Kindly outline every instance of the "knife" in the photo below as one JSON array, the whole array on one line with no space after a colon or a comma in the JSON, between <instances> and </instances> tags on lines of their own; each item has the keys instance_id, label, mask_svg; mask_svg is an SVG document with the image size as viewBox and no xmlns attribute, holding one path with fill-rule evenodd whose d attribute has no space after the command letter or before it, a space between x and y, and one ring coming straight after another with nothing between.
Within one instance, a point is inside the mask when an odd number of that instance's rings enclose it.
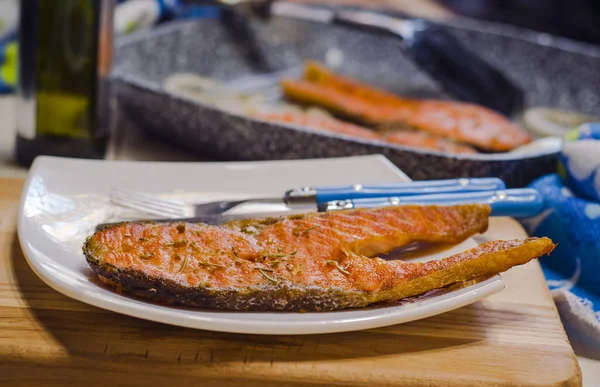
<instances>
[{"instance_id":1,"label":"knife","mask_svg":"<svg viewBox=\"0 0 600 387\"><path fill-rule=\"evenodd\" d=\"M407 183L398 183L367 185L358 184L343 186L317 187L315 188L308 187L287 191L284 200L287 204L292 206L297 203L304 203L319 204L336 200L374 198L397 196L409 196L429 194L458 193L486 191L501 190L506 188L504 182L498 178L460 178L458 179L420 181L415 181Z\"/></svg>"},{"instance_id":2,"label":"knife","mask_svg":"<svg viewBox=\"0 0 600 387\"><path fill-rule=\"evenodd\" d=\"M523 189L513 189L483 192L471 192L456 194L436 194L401 197L354 199L332 201L319 205L318 211L322 212L362 208L375 208L396 205L408 205L412 204L425 205L453 205L477 203L488 203L492 208L491 216L528 217L537 215L545 209L545 201L537 190L529 188Z\"/></svg>"},{"instance_id":3,"label":"knife","mask_svg":"<svg viewBox=\"0 0 600 387\"><path fill-rule=\"evenodd\" d=\"M318 7L289 2L266 0L218 0L225 9L233 10L246 17L281 17L327 24L335 24L398 37L402 51L422 69L441 84L446 91L461 100L482 105L506 115L511 116L523 110L524 102L524 92L502 73L461 44L455 37L440 26L421 19L407 19L374 12Z\"/></svg>"}]
</instances>

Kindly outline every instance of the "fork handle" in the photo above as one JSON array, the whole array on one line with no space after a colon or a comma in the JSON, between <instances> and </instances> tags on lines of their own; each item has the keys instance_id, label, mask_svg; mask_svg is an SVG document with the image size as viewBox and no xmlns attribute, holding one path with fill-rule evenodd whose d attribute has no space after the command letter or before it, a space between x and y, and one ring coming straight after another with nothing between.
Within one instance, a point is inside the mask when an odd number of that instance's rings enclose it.
<instances>
[{"instance_id":1,"label":"fork handle","mask_svg":"<svg viewBox=\"0 0 600 387\"><path fill-rule=\"evenodd\" d=\"M537 190L529 188L523 189L512 189L495 191L442 194L420 195L415 196L379 198L347 200L339 200L319 205L319 211L328 211L359 208L372 208L396 205L418 204L419 205L452 205L478 203L486 203L490 205L492 209L491 216L531 217L538 214L546 207L543 198Z\"/></svg>"},{"instance_id":2,"label":"fork handle","mask_svg":"<svg viewBox=\"0 0 600 387\"><path fill-rule=\"evenodd\" d=\"M371 185L356 184L348 186L316 187L290 191L286 195L287 198L298 197L315 196L318 204L325 203L334 200L359 199L387 197L395 196L400 197L429 194L459 193L502 190L506 188L504 182L498 178L462 178L457 179L422 181L418 181L406 183L377 184Z\"/></svg>"}]
</instances>

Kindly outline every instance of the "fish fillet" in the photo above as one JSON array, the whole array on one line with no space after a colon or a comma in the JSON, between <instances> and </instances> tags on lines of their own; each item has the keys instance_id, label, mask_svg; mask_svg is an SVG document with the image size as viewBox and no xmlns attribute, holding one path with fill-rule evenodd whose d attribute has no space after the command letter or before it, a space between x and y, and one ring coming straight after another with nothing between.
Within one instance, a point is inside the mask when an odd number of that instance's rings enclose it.
<instances>
[{"instance_id":1,"label":"fish fillet","mask_svg":"<svg viewBox=\"0 0 600 387\"><path fill-rule=\"evenodd\" d=\"M298 80L282 80L281 85L286 97L302 103L320 106L336 114L351 118L357 121L373 125L384 124L399 124L424 131L456 141L470 144L491 151L507 151L531 141L529 134L509 121L501 115L489 109L472 104L450 101L422 100L403 98L333 73L326 68L314 62L307 62L304 79Z\"/></svg>"},{"instance_id":2,"label":"fish fillet","mask_svg":"<svg viewBox=\"0 0 600 387\"><path fill-rule=\"evenodd\" d=\"M396 143L402 145L435 150L455 154L477 154L478 152L472 147L454 142L446 139L426 132L405 130L394 130L383 133L383 138L390 143Z\"/></svg>"},{"instance_id":3,"label":"fish fillet","mask_svg":"<svg viewBox=\"0 0 600 387\"><path fill-rule=\"evenodd\" d=\"M381 135L375 131L356 125L332 118L312 117L306 114L290 113L257 113L252 116L259 118L272 121L294 124L335 133L348 135L354 137L373 140L382 140Z\"/></svg>"},{"instance_id":4,"label":"fish fillet","mask_svg":"<svg viewBox=\"0 0 600 387\"><path fill-rule=\"evenodd\" d=\"M457 243L476 233L487 230L490 207L486 205L462 205L447 207L406 206L345 211L237 221L218 226L178 223L125 223L97 232L86 240L84 251L88 262L102 280L124 291L161 302L234 310L297 310L314 311L361 307L375 302L392 301L465 280L500 272L551 251L553 244L549 239L532 239L525 241L493 242L443 260L421 263L408 263L371 258L416 241L434 243Z\"/></svg>"},{"instance_id":5,"label":"fish fillet","mask_svg":"<svg viewBox=\"0 0 600 387\"><path fill-rule=\"evenodd\" d=\"M353 137L371 140L376 140L418 148L436 150L448 153L459 154L475 154L478 152L473 148L426 132L418 131L406 131L392 130L382 133L336 119L332 118L314 117L305 114L297 113L256 113L252 116L259 118L272 121L289 123L334 133L343 134Z\"/></svg>"}]
</instances>

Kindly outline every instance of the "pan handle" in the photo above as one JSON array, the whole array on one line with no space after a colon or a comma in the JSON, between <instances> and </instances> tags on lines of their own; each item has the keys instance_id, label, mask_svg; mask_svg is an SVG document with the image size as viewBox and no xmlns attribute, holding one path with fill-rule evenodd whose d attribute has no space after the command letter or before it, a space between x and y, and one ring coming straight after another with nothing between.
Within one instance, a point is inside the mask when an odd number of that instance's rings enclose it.
<instances>
[{"instance_id":1,"label":"pan handle","mask_svg":"<svg viewBox=\"0 0 600 387\"><path fill-rule=\"evenodd\" d=\"M433 78L439 82L447 91L463 101L480 104L510 117L523 110L525 101L523 91L512 82L500 71L485 61L458 41L453 35L441 27L428 22L424 22L425 28L416 31L411 39L404 40L403 47L405 53Z\"/></svg>"}]
</instances>

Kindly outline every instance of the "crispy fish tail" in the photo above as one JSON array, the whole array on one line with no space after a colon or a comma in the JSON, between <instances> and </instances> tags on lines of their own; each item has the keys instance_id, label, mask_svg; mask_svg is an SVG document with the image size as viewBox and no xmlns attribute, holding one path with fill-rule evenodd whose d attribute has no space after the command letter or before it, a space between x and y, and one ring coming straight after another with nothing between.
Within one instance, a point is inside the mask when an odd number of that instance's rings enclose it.
<instances>
[{"instance_id":1,"label":"crispy fish tail","mask_svg":"<svg viewBox=\"0 0 600 387\"><path fill-rule=\"evenodd\" d=\"M551 253L556 246L550 239L545 238L530 238L525 240L491 241L480 245L474 248L440 260L421 263L407 263L397 267L396 277L392 280L393 284L391 288L373 296L376 301L387 300L396 300L424 293L430 290L447 286L456 283L473 279L497 274L505 271L515 266L525 264L531 260Z\"/></svg>"}]
</instances>

